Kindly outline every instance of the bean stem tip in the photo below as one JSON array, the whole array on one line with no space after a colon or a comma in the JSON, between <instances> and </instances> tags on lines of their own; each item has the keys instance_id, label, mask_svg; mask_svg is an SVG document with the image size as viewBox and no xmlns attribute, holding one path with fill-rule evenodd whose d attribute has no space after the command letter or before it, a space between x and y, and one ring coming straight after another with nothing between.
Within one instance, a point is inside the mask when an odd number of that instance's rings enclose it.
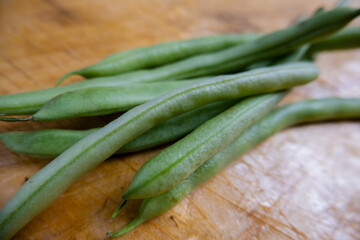
<instances>
[{"instance_id":1,"label":"bean stem tip","mask_svg":"<svg viewBox=\"0 0 360 240\"><path fill-rule=\"evenodd\" d=\"M123 200L119 207L118 207L114 213L113 213L111 218L114 219L126 204L128 201L129 200Z\"/></svg>"},{"instance_id":2,"label":"bean stem tip","mask_svg":"<svg viewBox=\"0 0 360 240\"><path fill-rule=\"evenodd\" d=\"M106 236L111 237L117 237L122 235L130 231L142 223L143 223L144 220L140 219L142 218L137 217L130 223L124 227L117 231L113 233L110 231L106 232Z\"/></svg>"},{"instance_id":3,"label":"bean stem tip","mask_svg":"<svg viewBox=\"0 0 360 240\"><path fill-rule=\"evenodd\" d=\"M73 75L78 74L78 73L77 69L76 71L72 71L68 73L63 76L56 82L55 86L58 86L65 80L69 77Z\"/></svg>"}]
</instances>

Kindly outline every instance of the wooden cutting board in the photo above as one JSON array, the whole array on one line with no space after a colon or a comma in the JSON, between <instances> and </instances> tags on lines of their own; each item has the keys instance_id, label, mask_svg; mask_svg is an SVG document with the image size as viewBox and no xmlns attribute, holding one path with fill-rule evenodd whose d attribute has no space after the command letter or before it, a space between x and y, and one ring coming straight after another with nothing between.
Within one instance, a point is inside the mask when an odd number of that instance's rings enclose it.
<instances>
[{"instance_id":1,"label":"wooden cutting board","mask_svg":"<svg viewBox=\"0 0 360 240\"><path fill-rule=\"evenodd\" d=\"M346 239L360 239L360 122L338 122L299 126L279 133L230 165L219 174L197 189L177 206L159 217L142 225L119 239ZM232 1L228 0L174 1L149 0L145 1L47 0L22 0L12 1L2 0L0 6L0 94L8 94L50 87L66 72L91 64L114 52L171 40L191 38L220 33L259 31L268 32L287 26L302 14L310 14L320 6L333 6L336 1L312 0ZM141 165L163 148L113 157L88 173L75 183L46 210L22 229L13 239L106 239L105 232L123 227L135 217L140 203L132 201L115 220L110 221L110 216L120 203L122 194ZM318 80L306 86L296 88L282 103L286 103L304 99L334 96L351 97L360 97L360 50L324 54L316 61L322 72ZM8 201L26 180L51 160L24 156L12 153L0 142L0 208ZM0 123L0 132L54 128L84 129L105 125L113 117L97 117L41 123ZM69 82L79 82L80 78L73 77ZM353 1L351 5L359 7L360 1Z\"/></svg>"}]
</instances>

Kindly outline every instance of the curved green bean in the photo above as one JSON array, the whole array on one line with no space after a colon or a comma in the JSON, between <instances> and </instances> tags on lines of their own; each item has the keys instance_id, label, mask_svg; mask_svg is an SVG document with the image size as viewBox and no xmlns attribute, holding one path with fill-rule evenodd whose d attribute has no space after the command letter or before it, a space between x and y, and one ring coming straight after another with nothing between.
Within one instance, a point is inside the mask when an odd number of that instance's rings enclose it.
<instances>
[{"instance_id":1,"label":"curved green bean","mask_svg":"<svg viewBox=\"0 0 360 240\"><path fill-rule=\"evenodd\" d=\"M206 121L210 119L234 104L236 100L229 100L212 103L189 112L187 112L161 123L147 132L120 148L116 153L122 153L133 152L151 148L157 146L173 141L180 138L199 126ZM59 155L74 144L91 133L99 129L81 130L48 129L29 132L14 132L0 133L0 140L4 142L7 147L14 152L39 157L55 157Z\"/></svg>"},{"instance_id":2,"label":"curved green bean","mask_svg":"<svg viewBox=\"0 0 360 240\"><path fill-rule=\"evenodd\" d=\"M99 130L87 136L72 146L29 179L0 211L0 238L8 239L39 213L48 206L59 196L77 179L85 173L99 164L124 145L147 131L158 124L182 113L192 110L209 103L226 99L231 99L286 89L309 82L318 76L318 69L312 63L297 63L280 66L259 69L230 76L214 78L183 87L132 109Z\"/></svg>"},{"instance_id":3,"label":"curved green bean","mask_svg":"<svg viewBox=\"0 0 360 240\"><path fill-rule=\"evenodd\" d=\"M100 87L81 89L68 92L58 95L43 105L39 110L29 117L22 118L16 117L0 116L0 121L7 121L11 122L18 121L51 121L79 117L104 115L114 113L126 111L134 107L144 103L182 86L188 85L199 81L211 78L212 77L181 81L171 81L148 83L138 83L125 86L107 87Z\"/></svg>"},{"instance_id":4,"label":"curved green bean","mask_svg":"<svg viewBox=\"0 0 360 240\"><path fill-rule=\"evenodd\" d=\"M134 82L146 82L183 79L202 76L227 73L241 70L243 68L256 62L282 55L291 52L304 44L319 40L340 29L354 18L360 14L360 10L343 7L329 11L320 13L312 17L300 24L266 35L255 41L246 44L233 47L214 53L191 57L187 59L163 66L155 69L145 70L107 77L97 78L93 80L80 82L66 86L24 93L0 96L0 114L15 115L31 114L40 109L43 104L59 94L74 90L100 86L117 86Z\"/></svg>"},{"instance_id":5,"label":"curved green bean","mask_svg":"<svg viewBox=\"0 0 360 240\"><path fill-rule=\"evenodd\" d=\"M148 161L142 166L134 177L130 185L123 195L123 200L134 199L142 199L158 195L172 188L188 177L192 173L204 162L226 147L239 135L267 113L286 95L282 92L280 93L271 93L247 98L215 117L206 122L191 133L174 144L170 146Z\"/></svg>"},{"instance_id":6,"label":"curved green bean","mask_svg":"<svg viewBox=\"0 0 360 240\"><path fill-rule=\"evenodd\" d=\"M81 75L87 78L106 76L118 74L146 68L154 67L166 64L192 56L204 53L213 52L239 44L253 40L259 37L261 34L230 34L226 35L221 35L209 36L200 38L181 41L175 41L162 43L146 47L139 48L116 53L107 57L98 63L66 74L57 83L57 85L64 81L68 77L72 75Z\"/></svg>"},{"instance_id":7,"label":"curved green bean","mask_svg":"<svg viewBox=\"0 0 360 240\"><path fill-rule=\"evenodd\" d=\"M275 110L248 129L226 148L207 161L185 180L170 190L157 196L145 199L142 204L138 215L131 223L113 234L108 231L107 236L116 237L128 232L140 224L161 214L174 207L191 192L195 188L209 179L231 162L235 160L258 144L277 132L283 129L293 125L312 122L351 119L360 119L360 99L348 99L331 98L327 99L307 100L286 105Z\"/></svg>"}]
</instances>

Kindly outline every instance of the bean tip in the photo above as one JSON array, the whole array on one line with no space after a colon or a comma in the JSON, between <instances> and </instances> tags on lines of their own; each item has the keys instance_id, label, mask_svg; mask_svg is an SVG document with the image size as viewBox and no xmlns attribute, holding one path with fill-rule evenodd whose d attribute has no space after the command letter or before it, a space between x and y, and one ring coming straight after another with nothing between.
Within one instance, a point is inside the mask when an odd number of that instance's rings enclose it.
<instances>
[{"instance_id":1,"label":"bean tip","mask_svg":"<svg viewBox=\"0 0 360 240\"><path fill-rule=\"evenodd\" d=\"M122 235L130 231L142 223L144 220L138 217L137 217L130 223L124 227L117 231L113 233L110 231L106 232L106 236L111 237L117 237Z\"/></svg>"},{"instance_id":2,"label":"bean tip","mask_svg":"<svg viewBox=\"0 0 360 240\"><path fill-rule=\"evenodd\" d=\"M111 218L114 219L119 213L126 204L128 201L129 200L123 200L119 207L118 207L114 213L113 213Z\"/></svg>"},{"instance_id":3,"label":"bean tip","mask_svg":"<svg viewBox=\"0 0 360 240\"><path fill-rule=\"evenodd\" d=\"M128 199L128 194L129 196L128 191L128 190L124 192L122 196L122 199L126 199L124 200Z\"/></svg>"},{"instance_id":4,"label":"bean tip","mask_svg":"<svg viewBox=\"0 0 360 240\"><path fill-rule=\"evenodd\" d=\"M63 81L64 83L64 79L65 80L69 77L78 73L78 71L72 71L68 73L63 76L56 82L55 87L59 86Z\"/></svg>"}]
</instances>

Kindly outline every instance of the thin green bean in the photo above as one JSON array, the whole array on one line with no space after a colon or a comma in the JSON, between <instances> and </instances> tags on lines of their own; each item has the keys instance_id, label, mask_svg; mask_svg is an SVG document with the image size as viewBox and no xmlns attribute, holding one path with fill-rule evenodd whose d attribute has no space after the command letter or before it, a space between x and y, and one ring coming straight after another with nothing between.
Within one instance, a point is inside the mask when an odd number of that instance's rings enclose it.
<instances>
[{"instance_id":1,"label":"thin green bean","mask_svg":"<svg viewBox=\"0 0 360 240\"><path fill-rule=\"evenodd\" d=\"M209 36L200 38L181 41L175 41L162 43L154 45L148 47L144 47L116 53L107 57L98 63L66 74L56 83L59 84L71 75L81 75L87 78L106 76L112 75L163 65L195 55L216 51L256 39L261 35L259 34L229 34L227 35L221 35Z\"/></svg>"},{"instance_id":2,"label":"thin green bean","mask_svg":"<svg viewBox=\"0 0 360 240\"><path fill-rule=\"evenodd\" d=\"M117 153L133 152L151 148L157 146L176 140L185 135L199 126L206 121L210 119L234 104L238 100L229 100L212 103L189 112L187 112L161 123L147 132L120 148ZM74 144L91 133L99 129L81 130L48 129L29 132L14 132L0 133L0 140L2 140L8 148L14 152L39 157L55 157L59 155Z\"/></svg>"},{"instance_id":3,"label":"thin green bean","mask_svg":"<svg viewBox=\"0 0 360 240\"><path fill-rule=\"evenodd\" d=\"M135 72L124 75L125 79L126 78L133 82L131 83L124 81L117 81L117 79L101 79L89 81L84 81L64 86L39 90L28 92L6 95L0 96L0 109L1 115L21 115L32 114L40 110L42 106L52 99L59 95L80 90L86 91L86 89L94 88L118 88L123 89L128 88L132 88L131 85L136 85L135 89L136 88L140 88L141 84L147 84L137 80L143 80L140 76L147 77L146 75L139 72ZM208 79L207 77L203 77L201 78L192 79L194 80ZM78 102L78 105L82 103L88 105L82 101L83 102ZM168 85L164 82L164 86ZM170 83L174 85L178 83ZM102 97L107 96L106 95L100 96ZM187 81L193 81L191 80L184 80ZM173 81L167 81L170 82L175 82ZM144 87L148 85L143 85ZM180 86L182 83L179 83Z\"/></svg>"},{"instance_id":4,"label":"thin green bean","mask_svg":"<svg viewBox=\"0 0 360 240\"><path fill-rule=\"evenodd\" d=\"M77 179L85 173L99 164L127 143L139 136L158 124L173 117L212 102L228 99L233 99L263 93L286 89L312 81L318 76L318 70L312 63L297 63L280 66L258 69L231 76L214 78L183 87L132 109L99 130L87 136L72 146L29 179L0 211L0 238L5 240L10 238L28 222L48 206L59 196Z\"/></svg>"},{"instance_id":5,"label":"thin green bean","mask_svg":"<svg viewBox=\"0 0 360 240\"><path fill-rule=\"evenodd\" d=\"M77 117L94 116L110 114L129 110L134 107L144 103L182 86L188 85L199 81L211 78L212 77L204 78L204 77L193 80L179 81L171 81L148 83L138 83L125 86L109 87L100 87L81 89L68 92L58 95L46 103L36 112L32 115L24 118L20 117L16 117L0 116L0 121L6 121L10 122L21 121L52 121Z\"/></svg>"},{"instance_id":6,"label":"thin green bean","mask_svg":"<svg viewBox=\"0 0 360 240\"><path fill-rule=\"evenodd\" d=\"M331 36L330 37L316 43L312 44L309 50L309 55L311 55L315 54L319 52L344 49L359 48L360 46L360 26L356 26L354 27L350 27L346 28Z\"/></svg>"},{"instance_id":7,"label":"thin green bean","mask_svg":"<svg viewBox=\"0 0 360 240\"><path fill-rule=\"evenodd\" d=\"M286 105L275 110L262 119L247 130L235 140L226 148L207 161L185 180L170 190L157 196L145 199L142 204L138 216L128 225L114 233L107 232L107 235L113 237L119 236L128 232L142 223L159 215L174 207L191 192L195 188L209 179L216 174L227 165L241 156L261 142L277 132L283 129L293 125L312 122L351 119L360 119L360 99L350 99L331 98L327 99L307 100Z\"/></svg>"},{"instance_id":8,"label":"thin green bean","mask_svg":"<svg viewBox=\"0 0 360 240\"><path fill-rule=\"evenodd\" d=\"M356 48L360 48L360 27L350 27L341 30L333 35L320 41L316 42L312 44L307 44L300 47L290 54L286 54L282 56L271 59L269 59L252 64L245 69L249 70L254 69L261 67L271 66L287 62L291 62L308 60L312 60L316 58L316 55L322 52L349 49Z\"/></svg>"},{"instance_id":9,"label":"thin green bean","mask_svg":"<svg viewBox=\"0 0 360 240\"><path fill-rule=\"evenodd\" d=\"M133 179L130 185L123 195L123 200L134 199L142 199L158 195L171 189L185 179L199 167L200 165L230 144L235 138L267 113L286 95L282 92L280 93L272 93L246 98L222 113L206 122L191 133L174 144L164 150L154 157L149 160L142 166Z\"/></svg>"}]
</instances>

